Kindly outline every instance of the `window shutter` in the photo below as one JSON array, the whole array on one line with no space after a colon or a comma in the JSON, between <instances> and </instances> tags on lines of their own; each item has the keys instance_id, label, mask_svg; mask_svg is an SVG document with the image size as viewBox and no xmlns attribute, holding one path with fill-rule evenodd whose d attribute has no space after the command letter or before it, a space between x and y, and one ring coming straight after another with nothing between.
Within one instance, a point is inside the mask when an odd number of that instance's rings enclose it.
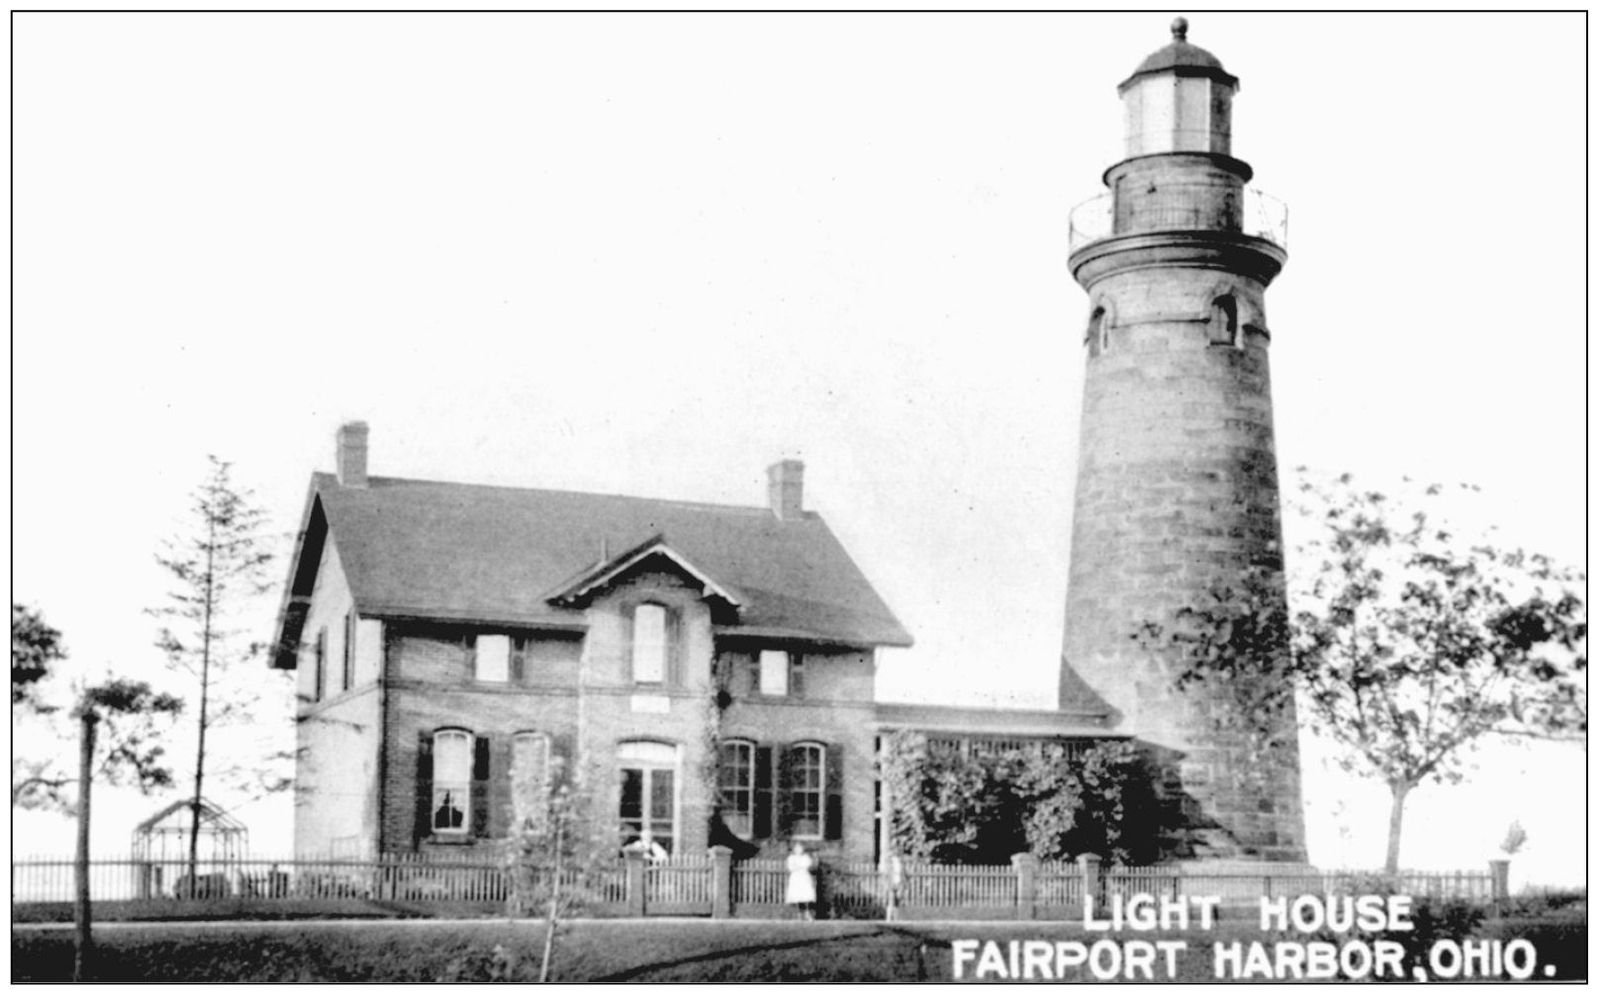
<instances>
[{"instance_id":1,"label":"window shutter","mask_svg":"<svg viewBox=\"0 0 1603 992\"><path fill-rule=\"evenodd\" d=\"M432 834L431 815L433 784L432 733L419 731L417 759L414 843L419 843Z\"/></svg>"},{"instance_id":2,"label":"window shutter","mask_svg":"<svg viewBox=\"0 0 1603 992\"><path fill-rule=\"evenodd\" d=\"M790 808L791 792L794 786L793 763L793 749L788 745L780 749L778 757L778 781L776 805L777 832L788 836L792 829L793 821Z\"/></svg>"},{"instance_id":3,"label":"window shutter","mask_svg":"<svg viewBox=\"0 0 1603 992\"><path fill-rule=\"evenodd\" d=\"M804 655L800 652L792 652L789 657L789 676L788 695L792 697L801 697L805 695L803 685Z\"/></svg>"},{"instance_id":4,"label":"window shutter","mask_svg":"<svg viewBox=\"0 0 1603 992\"><path fill-rule=\"evenodd\" d=\"M471 834L476 837L489 837L490 791L490 740L488 736L478 735L474 739L473 770L473 782L471 788Z\"/></svg>"},{"instance_id":5,"label":"window shutter","mask_svg":"<svg viewBox=\"0 0 1603 992\"><path fill-rule=\"evenodd\" d=\"M317 635L315 655L314 682L312 696L313 702L320 701L323 697L327 649L327 626L320 628Z\"/></svg>"},{"instance_id":6,"label":"window shutter","mask_svg":"<svg viewBox=\"0 0 1603 992\"><path fill-rule=\"evenodd\" d=\"M665 683L670 686L683 686L683 666L682 625L679 610L667 609L665 613L665 630L664 634L666 642Z\"/></svg>"},{"instance_id":7,"label":"window shutter","mask_svg":"<svg viewBox=\"0 0 1603 992\"><path fill-rule=\"evenodd\" d=\"M342 665L342 691L348 691L352 686L354 679L354 672L356 628L356 614L352 611L348 611L345 618L345 628Z\"/></svg>"},{"instance_id":8,"label":"window shutter","mask_svg":"<svg viewBox=\"0 0 1603 992\"><path fill-rule=\"evenodd\" d=\"M744 695L754 697L760 695L760 651L753 651L746 658L747 662L746 667L748 674L748 679Z\"/></svg>"},{"instance_id":9,"label":"window shutter","mask_svg":"<svg viewBox=\"0 0 1603 992\"><path fill-rule=\"evenodd\" d=\"M476 637L470 633L464 635L463 640L464 657L466 664L465 677L470 680L475 679L477 674L476 661Z\"/></svg>"},{"instance_id":10,"label":"window shutter","mask_svg":"<svg viewBox=\"0 0 1603 992\"><path fill-rule=\"evenodd\" d=\"M503 773L493 776L488 776L489 828L491 836L504 837L510 835L512 799L510 771L512 767L512 734L502 734L492 738L493 764Z\"/></svg>"},{"instance_id":11,"label":"window shutter","mask_svg":"<svg viewBox=\"0 0 1603 992\"><path fill-rule=\"evenodd\" d=\"M841 840L843 835L843 816L842 797L843 775L843 749L837 745L826 747L824 769L826 789L824 835L826 840Z\"/></svg>"},{"instance_id":12,"label":"window shutter","mask_svg":"<svg viewBox=\"0 0 1603 992\"><path fill-rule=\"evenodd\" d=\"M759 745L756 749L756 763L754 789L753 818L752 836L758 840L772 835L774 801L773 782L773 747Z\"/></svg>"},{"instance_id":13,"label":"window shutter","mask_svg":"<svg viewBox=\"0 0 1603 992\"><path fill-rule=\"evenodd\" d=\"M509 681L514 684L522 684L525 680L525 652L527 648L528 638L515 635L512 640L509 661Z\"/></svg>"},{"instance_id":14,"label":"window shutter","mask_svg":"<svg viewBox=\"0 0 1603 992\"><path fill-rule=\"evenodd\" d=\"M623 649L620 661L622 666L622 678L626 681L631 682L635 679L634 666L634 610L636 604L626 603L620 606L622 621L622 639Z\"/></svg>"}]
</instances>

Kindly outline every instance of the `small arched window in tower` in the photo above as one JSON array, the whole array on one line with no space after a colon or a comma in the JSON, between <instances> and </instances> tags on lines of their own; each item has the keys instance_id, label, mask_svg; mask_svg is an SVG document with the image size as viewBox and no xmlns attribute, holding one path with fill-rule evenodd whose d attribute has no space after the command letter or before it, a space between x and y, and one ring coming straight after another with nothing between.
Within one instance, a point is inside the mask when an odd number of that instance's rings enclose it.
<instances>
[{"instance_id":1,"label":"small arched window in tower","mask_svg":"<svg viewBox=\"0 0 1603 992\"><path fill-rule=\"evenodd\" d=\"M1239 314L1238 303L1234 296L1226 294L1218 297L1213 301L1212 314L1210 326L1210 343L1215 345L1230 346L1238 349L1242 347L1242 335Z\"/></svg>"},{"instance_id":2,"label":"small arched window in tower","mask_svg":"<svg viewBox=\"0 0 1603 992\"><path fill-rule=\"evenodd\" d=\"M1093 310L1088 323L1086 341L1091 357L1096 357L1108 349L1110 341L1109 332L1110 319L1105 308L1098 306Z\"/></svg>"}]
</instances>

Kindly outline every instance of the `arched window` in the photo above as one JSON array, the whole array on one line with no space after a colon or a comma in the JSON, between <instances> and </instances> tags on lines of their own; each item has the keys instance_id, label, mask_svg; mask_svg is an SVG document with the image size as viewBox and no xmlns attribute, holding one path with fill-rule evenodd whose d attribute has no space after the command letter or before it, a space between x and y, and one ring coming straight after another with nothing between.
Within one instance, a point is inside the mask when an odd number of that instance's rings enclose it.
<instances>
[{"instance_id":1,"label":"arched window","mask_svg":"<svg viewBox=\"0 0 1603 992\"><path fill-rule=\"evenodd\" d=\"M794 744L789 750L787 774L788 815L791 836L796 839L813 840L823 839L826 785L824 745L810 743Z\"/></svg>"},{"instance_id":2,"label":"arched window","mask_svg":"<svg viewBox=\"0 0 1603 992\"><path fill-rule=\"evenodd\" d=\"M646 603L635 607L633 622L633 639L632 656L634 681L642 683L660 683L664 681L666 668L668 615L666 609L661 605Z\"/></svg>"},{"instance_id":3,"label":"arched window","mask_svg":"<svg viewBox=\"0 0 1603 992\"><path fill-rule=\"evenodd\" d=\"M1238 348L1242 347L1242 338L1239 320L1238 302L1234 296L1226 294L1218 297L1213 301L1213 309L1210 330L1210 343L1218 345L1226 345Z\"/></svg>"},{"instance_id":4,"label":"arched window","mask_svg":"<svg viewBox=\"0 0 1603 992\"><path fill-rule=\"evenodd\" d=\"M756 746L750 742L739 739L721 742L719 753L718 784L722 815L726 826L739 837L748 838L752 837L756 776Z\"/></svg>"},{"instance_id":5,"label":"arched window","mask_svg":"<svg viewBox=\"0 0 1603 992\"><path fill-rule=\"evenodd\" d=\"M618 750L620 785L619 816L623 847L637 847L651 856L672 855L675 845L677 817L676 776L679 754L674 746L651 741L634 741L620 744Z\"/></svg>"},{"instance_id":6,"label":"arched window","mask_svg":"<svg viewBox=\"0 0 1603 992\"><path fill-rule=\"evenodd\" d=\"M1086 338L1086 343L1092 357L1098 356L1108 349L1110 342L1110 328L1111 320L1105 308L1098 305L1093 311L1088 322Z\"/></svg>"},{"instance_id":7,"label":"arched window","mask_svg":"<svg viewBox=\"0 0 1603 992\"><path fill-rule=\"evenodd\" d=\"M435 732L433 740L433 760L431 826L434 834L466 834L469 829L474 740L467 731L453 729Z\"/></svg>"}]
</instances>

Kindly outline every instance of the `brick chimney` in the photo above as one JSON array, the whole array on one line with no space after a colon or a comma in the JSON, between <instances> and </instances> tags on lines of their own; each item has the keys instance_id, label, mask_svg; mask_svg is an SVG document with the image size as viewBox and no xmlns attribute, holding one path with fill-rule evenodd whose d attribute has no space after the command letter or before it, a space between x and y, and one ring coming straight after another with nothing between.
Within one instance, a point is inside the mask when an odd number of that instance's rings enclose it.
<instances>
[{"instance_id":1,"label":"brick chimney","mask_svg":"<svg viewBox=\"0 0 1603 992\"><path fill-rule=\"evenodd\" d=\"M770 509L779 520L794 520L802 518L803 484L804 463L800 460L786 459L768 467Z\"/></svg>"},{"instance_id":2,"label":"brick chimney","mask_svg":"<svg viewBox=\"0 0 1603 992\"><path fill-rule=\"evenodd\" d=\"M336 435L336 475L340 485L364 489L368 484L367 464L367 445L369 429L365 421L351 421L339 426Z\"/></svg>"}]
</instances>

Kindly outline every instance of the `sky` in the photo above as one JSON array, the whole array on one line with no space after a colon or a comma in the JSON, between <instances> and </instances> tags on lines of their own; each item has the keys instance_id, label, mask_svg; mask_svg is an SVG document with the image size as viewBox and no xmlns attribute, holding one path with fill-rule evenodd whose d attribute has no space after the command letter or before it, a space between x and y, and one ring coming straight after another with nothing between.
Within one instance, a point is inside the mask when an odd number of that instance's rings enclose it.
<instances>
[{"instance_id":1,"label":"sky","mask_svg":"<svg viewBox=\"0 0 1603 992\"><path fill-rule=\"evenodd\" d=\"M804 458L807 508L820 511L918 643L881 656L880 698L1048 707L1055 698L1078 434L1085 296L1066 271L1068 213L1121 155L1122 113L1114 87L1168 37L1169 14L1114 15L19 15L14 19L13 594L64 631L74 665L153 677L159 542L183 530L186 498L216 453L267 510L280 541L296 529L310 471L331 469L336 425L366 419L374 474L762 505L767 464ZM1235 153L1290 210L1288 267L1267 293L1279 462L1386 483L1402 475L1482 486L1473 514L1512 542L1582 565L1585 551L1585 20L1579 15L1350 15L1194 14L1189 35L1243 81L1234 109ZM1483 776L1438 797L1477 813L1476 847L1447 868L1480 863L1517 809L1556 872L1583 839L1577 750L1489 756ZM1309 830L1317 861L1370 852L1373 792L1321 772L1311 756ZM1405 837L1404 860L1442 854L1422 826Z\"/></svg>"}]
</instances>

